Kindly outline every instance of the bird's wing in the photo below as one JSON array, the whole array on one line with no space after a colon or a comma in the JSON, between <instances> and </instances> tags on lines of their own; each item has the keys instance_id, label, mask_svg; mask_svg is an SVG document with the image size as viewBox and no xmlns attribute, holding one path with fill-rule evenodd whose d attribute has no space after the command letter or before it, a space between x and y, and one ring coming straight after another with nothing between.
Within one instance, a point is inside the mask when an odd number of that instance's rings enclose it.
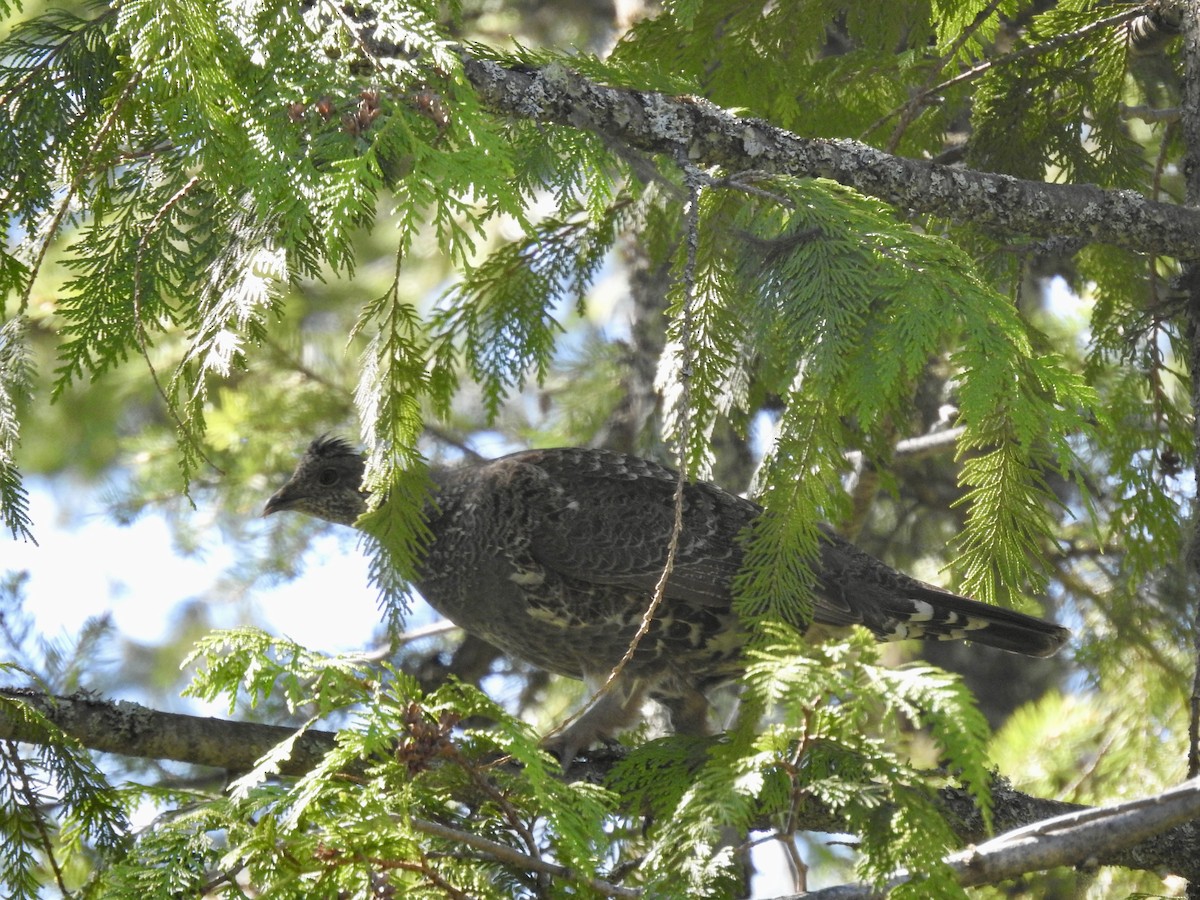
<instances>
[{"instance_id":1,"label":"bird's wing","mask_svg":"<svg viewBox=\"0 0 1200 900\"><path fill-rule=\"evenodd\" d=\"M665 567L675 516L676 472L644 459L596 450L559 449L527 452L511 457L536 468L538 485L526 503L535 511L530 552L540 564L582 582L623 586L648 594L655 589ZM725 610L732 604L731 583L742 564L741 532L762 512L761 506L702 481L685 485L681 535L665 598ZM813 595L813 621L835 628L865 623L854 597L818 582ZM845 543L824 527L825 542Z\"/></svg>"},{"instance_id":2,"label":"bird's wing","mask_svg":"<svg viewBox=\"0 0 1200 900\"><path fill-rule=\"evenodd\" d=\"M589 583L617 585L648 592L653 590L665 567L675 518L676 473L643 459L594 450L527 451L521 461L539 469L539 489L528 494L525 502L531 513L530 553L542 565L571 578ZM687 484L684 494L683 526L667 592L670 599L724 608L730 606L730 582L741 565L742 555L737 538L742 529L761 511L758 506L705 483Z\"/></svg>"}]
</instances>

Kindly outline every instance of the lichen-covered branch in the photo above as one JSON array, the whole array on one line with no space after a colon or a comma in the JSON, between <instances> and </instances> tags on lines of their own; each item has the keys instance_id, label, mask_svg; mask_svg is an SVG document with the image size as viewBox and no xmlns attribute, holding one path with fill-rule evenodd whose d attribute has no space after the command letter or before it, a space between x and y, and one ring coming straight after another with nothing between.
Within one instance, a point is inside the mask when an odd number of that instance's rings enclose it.
<instances>
[{"instance_id":1,"label":"lichen-covered branch","mask_svg":"<svg viewBox=\"0 0 1200 900\"><path fill-rule=\"evenodd\" d=\"M952 855L947 861L958 883L964 886L993 884L1029 873L1062 866L1090 865L1095 859L1200 816L1200 780L1193 780L1160 794L1106 807L1075 811L1016 829ZM868 884L846 884L781 900L859 900L885 896L890 889L912 880L913 874L901 873L888 880L884 890Z\"/></svg>"},{"instance_id":2,"label":"lichen-covered branch","mask_svg":"<svg viewBox=\"0 0 1200 900\"><path fill-rule=\"evenodd\" d=\"M278 744L293 737L296 729L292 728L157 711L132 702L102 700L88 694L54 696L28 689L0 687L0 739L45 744L45 731L37 726L38 715L90 750L158 760L170 760L220 768L237 773L250 771L261 757ZM279 766L281 774L296 776L309 772L334 745L335 736L330 732L309 730L296 741L291 756ZM35 714L26 718L17 713L23 705Z\"/></svg>"},{"instance_id":3,"label":"lichen-covered branch","mask_svg":"<svg viewBox=\"0 0 1200 900\"><path fill-rule=\"evenodd\" d=\"M503 114L587 130L643 151L664 154L702 166L720 166L730 170L829 178L903 209L1016 235L1021 233L1038 237L1069 236L1139 251L1184 258L1200 256L1200 210L1145 199L1134 191L1105 190L1093 185L1051 184L899 157L852 140L804 138L760 120L740 117L702 99L605 86L582 76L560 63L519 70L463 54L465 73L487 106Z\"/></svg>"},{"instance_id":4,"label":"lichen-covered branch","mask_svg":"<svg viewBox=\"0 0 1200 900\"><path fill-rule=\"evenodd\" d=\"M1022 234L1040 238L1066 237L1184 259L1200 256L1200 209L1149 200L1133 190L1107 190L1094 185L1046 183L897 156L853 140L802 137L763 120L739 116L700 98L604 85L557 61L536 67L507 65L460 51L464 72L484 105L499 114L590 131L624 147L667 156L701 167L721 167L728 171L828 178L916 214L937 216L1005 234L1009 239ZM348 17L362 50L383 65L390 59L409 59L405 49L376 36L378 19L373 8L356 6Z\"/></svg>"}]
</instances>

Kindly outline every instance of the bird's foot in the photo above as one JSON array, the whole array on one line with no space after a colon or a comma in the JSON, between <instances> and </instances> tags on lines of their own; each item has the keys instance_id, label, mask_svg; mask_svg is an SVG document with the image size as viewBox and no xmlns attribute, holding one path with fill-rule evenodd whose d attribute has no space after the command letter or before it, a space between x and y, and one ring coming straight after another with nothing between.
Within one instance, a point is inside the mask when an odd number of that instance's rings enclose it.
<instances>
[{"instance_id":1,"label":"bird's foot","mask_svg":"<svg viewBox=\"0 0 1200 900\"><path fill-rule=\"evenodd\" d=\"M640 711L643 691L636 687L632 690L625 689L625 685L618 683L594 697L575 718L546 736L542 742L542 747L559 759L565 772L569 771L571 765L579 753L598 741L612 742L614 735L630 725Z\"/></svg>"}]
</instances>

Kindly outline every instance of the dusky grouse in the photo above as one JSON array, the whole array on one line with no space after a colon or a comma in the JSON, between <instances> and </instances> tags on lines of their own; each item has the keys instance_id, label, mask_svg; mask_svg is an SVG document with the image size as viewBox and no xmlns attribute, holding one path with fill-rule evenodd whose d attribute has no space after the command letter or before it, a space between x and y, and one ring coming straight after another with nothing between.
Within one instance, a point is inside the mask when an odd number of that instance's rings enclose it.
<instances>
[{"instance_id":1,"label":"dusky grouse","mask_svg":"<svg viewBox=\"0 0 1200 900\"><path fill-rule=\"evenodd\" d=\"M675 471L645 459L599 449L526 450L491 461L433 470L434 489L425 513L430 536L416 586L435 610L507 653L550 671L585 680L593 689L604 682L635 636L664 567L674 520ZM740 674L740 650L746 638L732 607L731 582L743 560L738 535L761 511L761 506L702 481L685 486L682 530L676 561L655 619L616 686L553 742L568 764L575 751L626 726L636 718L644 695L665 704L678 731L706 732L707 690ZM902 574L824 527L812 622L826 629L860 624L884 641L912 638L964 639L1031 656L1050 656L1065 642L1070 632L1054 623L962 597ZM290 480L268 500L263 515L291 509L350 526L368 506L361 486L365 459L343 440L321 436L307 448Z\"/></svg>"}]
</instances>

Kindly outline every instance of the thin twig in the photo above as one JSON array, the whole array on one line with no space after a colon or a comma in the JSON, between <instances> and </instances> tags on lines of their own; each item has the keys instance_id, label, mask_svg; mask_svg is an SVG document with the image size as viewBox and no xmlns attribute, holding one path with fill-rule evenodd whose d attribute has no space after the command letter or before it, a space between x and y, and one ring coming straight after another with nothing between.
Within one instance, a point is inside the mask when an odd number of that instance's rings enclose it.
<instances>
[{"instance_id":1,"label":"thin twig","mask_svg":"<svg viewBox=\"0 0 1200 900\"><path fill-rule=\"evenodd\" d=\"M1122 105L1119 112L1122 119L1138 119L1148 124L1156 124L1164 122L1170 124L1178 122L1181 116L1181 111L1179 107L1156 108L1145 105L1132 106Z\"/></svg>"},{"instance_id":2,"label":"thin twig","mask_svg":"<svg viewBox=\"0 0 1200 900\"><path fill-rule=\"evenodd\" d=\"M666 587L675 564L683 528L684 493L687 482L687 452L690 442L690 380L692 372L692 312L698 239L699 195L704 182L700 172L685 162L690 197L686 208L686 260L682 278L684 294L681 312L681 350L680 389L677 399L679 464L674 496L674 518L665 561L650 602L644 613L638 629L622 657L609 673L607 679L580 710L557 727L556 731L561 732L570 724L580 719L611 691L651 627L655 616L665 597Z\"/></svg>"},{"instance_id":3,"label":"thin twig","mask_svg":"<svg viewBox=\"0 0 1200 900\"><path fill-rule=\"evenodd\" d=\"M339 20L356 45L358 50L371 64L378 71L383 70L383 63L377 52L376 41L372 40L374 36L373 29L368 28L363 22L356 21L343 4L327 0L323 5L329 10L333 18Z\"/></svg>"},{"instance_id":4,"label":"thin twig","mask_svg":"<svg viewBox=\"0 0 1200 900\"><path fill-rule=\"evenodd\" d=\"M644 614L641 622L623 657L613 669L598 695L610 689L634 655L638 646L650 629L657 611L665 597L666 588L676 560L683 528L684 493L687 483L687 459L690 442L690 384L693 357L692 336L692 310L697 259L699 216L699 201L702 182L695 167L684 167L688 175L689 197L685 210L686 230L686 260L682 278L684 295L682 304L680 338L681 350L680 391L677 398L678 469L674 495L674 518L665 562L651 601Z\"/></svg>"},{"instance_id":5,"label":"thin twig","mask_svg":"<svg viewBox=\"0 0 1200 900\"><path fill-rule=\"evenodd\" d=\"M960 49L993 14L1003 0L993 0L987 7L980 11L972 22L956 39L948 50L938 61L932 72L930 80L937 77L950 60L954 59ZM905 131L924 106L924 100L930 96L931 89L927 82L925 87L906 103L900 110L899 120L885 146L887 152L895 152ZM880 124L887 120L881 119Z\"/></svg>"},{"instance_id":6,"label":"thin twig","mask_svg":"<svg viewBox=\"0 0 1200 900\"><path fill-rule=\"evenodd\" d=\"M30 265L27 283L18 303L18 312L26 313L33 287L49 249L63 222L85 177L92 171L91 162L119 118L125 102L139 82L139 78L135 73L129 80L112 106L106 118L88 148L86 156L88 164L81 165L63 195L57 210L47 229L45 238Z\"/></svg>"},{"instance_id":7,"label":"thin twig","mask_svg":"<svg viewBox=\"0 0 1200 900\"><path fill-rule=\"evenodd\" d=\"M621 886L598 878L583 876L564 866L529 856L507 845L467 832L421 818L414 817L408 820L414 829L428 835L445 839L479 850L495 861L522 867L530 871L548 874L556 877L576 880L595 890L614 897L636 898L643 895L640 889Z\"/></svg>"},{"instance_id":8,"label":"thin twig","mask_svg":"<svg viewBox=\"0 0 1200 900\"><path fill-rule=\"evenodd\" d=\"M1008 64L1020 59L1043 54L1094 32L1127 22L1141 15L1143 11L1141 6L1129 8L1123 12L1099 20L1074 31L1057 35L1043 42L1027 46L1001 57L977 65L929 89L925 94L934 94L961 83L976 78L992 68L1001 65Z\"/></svg>"},{"instance_id":9,"label":"thin twig","mask_svg":"<svg viewBox=\"0 0 1200 900\"><path fill-rule=\"evenodd\" d=\"M24 799L34 823L42 849L53 873L57 885L64 896L68 894L62 871L58 862L46 823L39 808L40 804L32 785L27 771L18 751L16 743L10 740L4 743L4 752L17 777L19 784L19 792Z\"/></svg>"},{"instance_id":10,"label":"thin twig","mask_svg":"<svg viewBox=\"0 0 1200 900\"><path fill-rule=\"evenodd\" d=\"M895 460L913 461L954 449L958 440L966 431L962 425L947 429L902 439L895 444L890 455ZM865 464L863 452L859 450L845 452L844 458L852 468L859 468Z\"/></svg>"},{"instance_id":11,"label":"thin twig","mask_svg":"<svg viewBox=\"0 0 1200 900\"><path fill-rule=\"evenodd\" d=\"M773 181L778 177L770 173L756 170L744 170L725 177L712 179L709 183L712 188L726 188L740 191L752 196L760 197L771 201L786 209L794 209L796 205L792 199L782 194L757 187L754 181ZM744 236L751 240L762 240L747 232Z\"/></svg>"},{"instance_id":12,"label":"thin twig","mask_svg":"<svg viewBox=\"0 0 1200 900\"><path fill-rule=\"evenodd\" d=\"M807 891L807 887L809 867L801 854L793 835L786 838L776 837L783 849L792 877L794 890L801 893Z\"/></svg>"},{"instance_id":13,"label":"thin twig","mask_svg":"<svg viewBox=\"0 0 1200 900\"><path fill-rule=\"evenodd\" d=\"M427 625L408 630L396 636L386 645L354 654L353 658L369 662L377 662L391 657L399 647L421 640L461 632L461 627L447 619L441 619Z\"/></svg>"},{"instance_id":14,"label":"thin twig","mask_svg":"<svg viewBox=\"0 0 1200 900\"><path fill-rule=\"evenodd\" d=\"M344 385L336 382L306 365L267 333L260 338L260 343L270 350L292 371L328 390L341 394L349 394Z\"/></svg>"},{"instance_id":15,"label":"thin twig","mask_svg":"<svg viewBox=\"0 0 1200 900\"><path fill-rule=\"evenodd\" d=\"M447 429L425 422L422 427L425 434L436 441L460 452L468 459L473 462L483 462L487 461L485 457L467 444L463 438Z\"/></svg>"},{"instance_id":16,"label":"thin twig","mask_svg":"<svg viewBox=\"0 0 1200 900\"><path fill-rule=\"evenodd\" d=\"M964 82L975 79L995 67L1007 64L1031 56L1040 55L1091 33L1130 21L1144 14L1144 7L1139 5L1128 8L1122 12L1097 21L1071 32L1057 35L1043 42L1026 46L1003 56L983 62L918 93L903 105L889 112L865 129L864 134L870 134L894 116L901 115L906 109L923 104L930 97Z\"/></svg>"},{"instance_id":17,"label":"thin twig","mask_svg":"<svg viewBox=\"0 0 1200 900\"><path fill-rule=\"evenodd\" d=\"M394 638L393 645L400 646L430 637L440 636L461 630L460 626L447 619L442 619L427 625L408 630Z\"/></svg>"},{"instance_id":18,"label":"thin twig","mask_svg":"<svg viewBox=\"0 0 1200 900\"><path fill-rule=\"evenodd\" d=\"M196 896L207 897L214 893L219 887L225 884L236 887L236 876L241 872L246 869L248 864L246 860L240 859L230 868L215 875L211 879L200 886Z\"/></svg>"},{"instance_id":19,"label":"thin twig","mask_svg":"<svg viewBox=\"0 0 1200 900\"><path fill-rule=\"evenodd\" d=\"M149 354L148 345L148 332L142 316L141 297L143 259L149 237L157 231L169 213L200 181L199 176L193 176L162 205L150 223L144 230L138 244L135 260L133 278L133 290L131 299L135 327L134 331L140 354L151 376L157 392L176 426L179 434L186 437L199 456L219 475L225 475L224 471L212 461L198 441L192 439L190 431L180 417L166 387L162 383L160 376Z\"/></svg>"},{"instance_id":20,"label":"thin twig","mask_svg":"<svg viewBox=\"0 0 1200 900\"><path fill-rule=\"evenodd\" d=\"M468 777L478 790L492 800L510 825L525 845L529 856L540 862L542 858L537 841L531 829L521 819L519 812L501 791L491 782L483 776L479 769L460 753L458 747L451 743L448 751L451 758Z\"/></svg>"}]
</instances>

